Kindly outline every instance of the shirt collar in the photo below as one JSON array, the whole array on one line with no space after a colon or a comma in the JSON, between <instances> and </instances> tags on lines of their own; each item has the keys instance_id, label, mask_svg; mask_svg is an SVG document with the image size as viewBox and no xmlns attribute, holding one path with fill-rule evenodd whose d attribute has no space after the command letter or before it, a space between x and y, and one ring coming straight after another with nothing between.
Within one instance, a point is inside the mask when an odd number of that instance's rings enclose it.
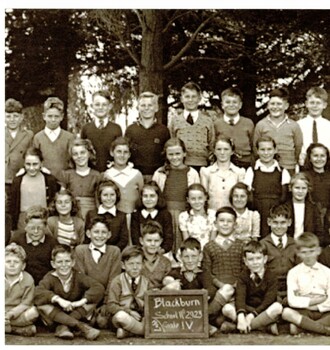
<instances>
[{"instance_id":1,"label":"shirt collar","mask_svg":"<svg viewBox=\"0 0 330 350\"><path fill-rule=\"evenodd\" d=\"M260 277L261 280L263 278L265 273L265 269L262 269L264 270L260 273L256 273L252 272L250 274L250 278L253 279L254 279L256 274Z\"/></svg>"},{"instance_id":2,"label":"shirt collar","mask_svg":"<svg viewBox=\"0 0 330 350\"><path fill-rule=\"evenodd\" d=\"M100 118L96 117L95 116L94 122L97 128L101 127L100 126ZM109 121L109 117L106 117L102 119L104 124L104 127L106 127Z\"/></svg>"},{"instance_id":3,"label":"shirt collar","mask_svg":"<svg viewBox=\"0 0 330 350\"><path fill-rule=\"evenodd\" d=\"M156 209L152 210L151 212L146 210L147 209L142 209L141 212L141 214L145 219L150 215L153 220L157 215L158 213L158 210Z\"/></svg>"},{"instance_id":4,"label":"shirt collar","mask_svg":"<svg viewBox=\"0 0 330 350\"><path fill-rule=\"evenodd\" d=\"M279 237L275 235L276 234L272 233L272 231L270 235L273 242L276 246L279 244ZM283 247L285 247L287 243L288 238L287 235L288 234L286 234L282 236L282 241Z\"/></svg>"},{"instance_id":5,"label":"shirt collar","mask_svg":"<svg viewBox=\"0 0 330 350\"><path fill-rule=\"evenodd\" d=\"M17 283L21 282L23 279L23 271L21 271L19 275L15 280L10 282L5 276L5 279L10 286L12 286L16 284Z\"/></svg>"},{"instance_id":6,"label":"shirt collar","mask_svg":"<svg viewBox=\"0 0 330 350\"><path fill-rule=\"evenodd\" d=\"M26 238L27 244L32 244L33 241L32 240L28 235L29 234L26 234ZM45 235L39 240L37 245L41 244L39 243L44 243L45 241Z\"/></svg>"},{"instance_id":7,"label":"shirt collar","mask_svg":"<svg viewBox=\"0 0 330 350\"><path fill-rule=\"evenodd\" d=\"M238 213L235 209L235 211L237 215L237 217L242 218L248 218L248 208L245 208L244 212L242 214Z\"/></svg>"},{"instance_id":8,"label":"shirt collar","mask_svg":"<svg viewBox=\"0 0 330 350\"><path fill-rule=\"evenodd\" d=\"M312 270L319 270L321 264L318 262L317 262L312 266L311 267L306 265L302 262L301 264L304 271L308 272Z\"/></svg>"},{"instance_id":9,"label":"shirt collar","mask_svg":"<svg viewBox=\"0 0 330 350\"><path fill-rule=\"evenodd\" d=\"M277 128L278 128L285 123L291 123L291 122L287 115L286 114L284 118L279 124L275 124L271 118L269 114L267 117L267 119L271 124Z\"/></svg>"},{"instance_id":10,"label":"shirt collar","mask_svg":"<svg viewBox=\"0 0 330 350\"><path fill-rule=\"evenodd\" d=\"M255 162L254 170L258 170L259 169L263 171L272 172L277 169L277 170L281 171L280 165L279 165L278 161L274 159L274 163L270 167L266 167L260 160L261 159L257 159L256 164Z\"/></svg>"},{"instance_id":11,"label":"shirt collar","mask_svg":"<svg viewBox=\"0 0 330 350\"><path fill-rule=\"evenodd\" d=\"M102 214L109 213L113 215L114 216L116 216L116 206L111 207L113 208L108 209L104 208L102 204L98 207L98 214Z\"/></svg>"},{"instance_id":12,"label":"shirt collar","mask_svg":"<svg viewBox=\"0 0 330 350\"><path fill-rule=\"evenodd\" d=\"M210 171L210 173L214 173L220 170L219 169L217 162L216 162L209 167ZM230 162L228 170L233 171L237 168L234 164Z\"/></svg>"},{"instance_id":13,"label":"shirt collar","mask_svg":"<svg viewBox=\"0 0 330 350\"><path fill-rule=\"evenodd\" d=\"M225 113L223 117L223 118L226 123L230 124L230 121L233 121L234 125L237 124L240 118L240 115L239 114L233 117L228 117Z\"/></svg>"},{"instance_id":14,"label":"shirt collar","mask_svg":"<svg viewBox=\"0 0 330 350\"><path fill-rule=\"evenodd\" d=\"M316 120L317 121L322 119L322 115L321 115L317 117L316 118L311 116L311 114L310 116L309 114L305 117L311 120L312 121Z\"/></svg>"},{"instance_id":15,"label":"shirt collar","mask_svg":"<svg viewBox=\"0 0 330 350\"><path fill-rule=\"evenodd\" d=\"M59 279L62 285L65 292L67 293L70 289L71 284L73 277L73 273L71 270L70 276L65 280L60 277L59 276L56 270L55 270L51 272L51 274Z\"/></svg>"},{"instance_id":16,"label":"shirt collar","mask_svg":"<svg viewBox=\"0 0 330 350\"><path fill-rule=\"evenodd\" d=\"M124 275L125 273L125 277L129 283L132 283L132 277L130 277L125 271ZM139 274L139 276L135 278L135 284L138 284L141 276Z\"/></svg>"},{"instance_id":17,"label":"shirt collar","mask_svg":"<svg viewBox=\"0 0 330 350\"><path fill-rule=\"evenodd\" d=\"M120 170L117 169L113 166L115 165L113 161L109 162L108 161L107 168L110 169L111 169L111 174L112 176L125 175L130 176L131 174L131 169L133 169L134 165L132 162L128 162L127 166L124 169Z\"/></svg>"},{"instance_id":18,"label":"shirt collar","mask_svg":"<svg viewBox=\"0 0 330 350\"><path fill-rule=\"evenodd\" d=\"M224 237L218 234L214 240L216 243L222 246L223 245L225 241L230 240L228 241L234 242L235 240L235 233L232 233L230 236L226 237Z\"/></svg>"},{"instance_id":19,"label":"shirt collar","mask_svg":"<svg viewBox=\"0 0 330 350\"><path fill-rule=\"evenodd\" d=\"M57 128L53 130L48 128L49 127L45 127L45 129L44 130L47 136L52 135L52 136L56 135L58 137L60 133L61 129L62 128L58 127Z\"/></svg>"},{"instance_id":20,"label":"shirt collar","mask_svg":"<svg viewBox=\"0 0 330 350\"><path fill-rule=\"evenodd\" d=\"M156 124L157 124L157 118L155 118L154 117L153 122L148 128L144 126L142 122L141 123L141 119L142 118L138 117L136 123L146 129L150 129L151 128Z\"/></svg>"},{"instance_id":21,"label":"shirt collar","mask_svg":"<svg viewBox=\"0 0 330 350\"><path fill-rule=\"evenodd\" d=\"M92 242L89 244L89 248L92 252L92 250L98 250L104 254L106 253L106 249L107 247L105 243L102 247L95 247L95 246Z\"/></svg>"}]
</instances>

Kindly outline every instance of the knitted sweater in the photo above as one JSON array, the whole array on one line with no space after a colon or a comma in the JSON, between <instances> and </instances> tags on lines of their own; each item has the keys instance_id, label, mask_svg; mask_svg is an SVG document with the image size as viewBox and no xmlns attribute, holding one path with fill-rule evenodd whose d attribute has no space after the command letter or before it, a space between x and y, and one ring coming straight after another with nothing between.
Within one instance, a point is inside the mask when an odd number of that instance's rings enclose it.
<instances>
[{"instance_id":1,"label":"knitted sweater","mask_svg":"<svg viewBox=\"0 0 330 350\"><path fill-rule=\"evenodd\" d=\"M158 254L153 262L151 262L146 259L144 259L143 267L142 270L141 274L143 275L149 280L150 284L150 288L157 288L161 289L162 287L162 281L164 277L168 274L171 269L171 262L167 258L160 254Z\"/></svg>"}]
</instances>

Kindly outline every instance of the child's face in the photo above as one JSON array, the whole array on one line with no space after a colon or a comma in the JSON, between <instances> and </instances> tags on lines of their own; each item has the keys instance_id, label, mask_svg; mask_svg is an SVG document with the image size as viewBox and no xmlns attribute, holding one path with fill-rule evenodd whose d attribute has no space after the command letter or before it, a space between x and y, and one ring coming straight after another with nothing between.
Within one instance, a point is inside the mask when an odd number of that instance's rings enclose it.
<instances>
[{"instance_id":1,"label":"child's face","mask_svg":"<svg viewBox=\"0 0 330 350\"><path fill-rule=\"evenodd\" d=\"M187 271L193 271L197 268L199 263L201 259L201 253L199 250L195 249L184 249L181 254L181 258L183 265Z\"/></svg>"},{"instance_id":2,"label":"child's face","mask_svg":"<svg viewBox=\"0 0 330 350\"><path fill-rule=\"evenodd\" d=\"M205 193L199 190L189 190L187 198L187 201L191 207L191 208L197 212L203 212L204 210L204 206L207 199Z\"/></svg>"},{"instance_id":3,"label":"child's face","mask_svg":"<svg viewBox=\"0 0 330 350\"><path fill-rule=\"evenodd\" d=\"M236 226L236 222L235 218L232 214L228 213L220 213L217 217L215 223L216 228L218 232L221 236L230 236L234 231Z\"/></svg>"},{"instance_id":4,"label":"child's face","mask_svg":"<svg viewBox=\"0 0 330 350\"><path fill-rule=\"evenodd\" d=\"M88 165L89 155L89 151L85 148L87 147L80 145L82 146L73 146L71 151L71 155L73 162L74 160L75 165L80 167L84 167Z\"/></svg>"},{"instance_id":5,"label":"child's face","mask_svg":"<svg viewBox=\"0 0 330 350\"><path fill-rule=\"evenodd\" d=\"M114 188L110 186L108 186L103 188L100 195L100 199L102 204L105 209L109 209L115 206L117 198L116 192Z\"/></svg>"},{"instance_id":6,"label":"child's face","mask_svg":"<svg viewBox=\"0 0 330 350\"><path fill-rule=\"evenodd\" d=\"M138 110L140 118L149 120L154 118L156 113L158 110L158 106L154 99L153 98L145 97L143 98L141 98L138 103Z\"/></svg>"},{"instance_id":7,"label":"child's face","mask_svg":"<svg viewBox=\"0 0 330 350\"><path fill-rule=\"evenodd\" d=\"M42 166L42 162L41 162L39 157L34 155L26 155L24 162L24 167L26 171L26 172L29 176L34 177L39 174L40 170Z\"/></svg>"},{"instance_id":8,"label":"child's face","mask_svg":"<svg viewBox=\"0 0 330 350\"><path fill-rule=\"evenodd\" d=\"M288 229L291 224L292 221L282 215L271 218L270 216L267 220L268 226L270 226L271 230L271 232L275 235L279 237L281 237L286 234Z\"/></svg>"},{"instance_id":9,"label":"child's face","mask_svg":"<svg viewBox=\"0 0 330 350\"><path fill-rule=\"evenodd\" d=\"M245 190L243 189L236 188L233 192L232 200L233 206L236 209L243 209L246 207L248 200L248 196Z\"/></svg>"},{"instance_id":10,"label":"child's face","mask_svg":"<svg viewBox=\"0 0 330 350\"><path fill-rule=\"evenodd\" d=\"M13 131L17 130L21 124L23 120L23 114L16 112L12 112L10 113L6 112L5 115L5 120L7 128Z\"/></svg>"},{"instance_id":11,"label":"child's face","mask_svg":"<svg viewBox=\"0 0 330 350\"><path fill-rule=\"evenodd\" d=\"M91 107L92 107L94 115L98 118L102 119L108 116L108 114L112 107L112 105L109 100L102 96L98 95L94 96Z\"/></svg>"},{"instance_id":12,"label":"child's face","mask_svg":"<svg viewBox=\"0 0 330 350\"><path fill-rule=\"evenodd\" d=\"M59 277L64 279L69 277L70 275L75 262L70 253L68 252L59 252L51 262L51 264L53 268L57 273Z\"/></svg>"},{"instance_id":13,"label":"child's face","mask_svg":"<svg viewBox=\"0 0 330 350\"><path fill-rule=\"evenodd\" d=\"M307 99L305 104L308 111L308 114L313 117L318 117L322 115L324 108L325 110L327 106L327 102L320 98L312 95L308 98Z\"/></svg>"},{"instance_id":14,"label":"child's face","mask_svg":"<svg viewBox=\"0 0 330 350\"><path fill-rule=\"evenodd\" d=\"M239 96L233 96L225 95L222 99L221 105L224 112L227 116L236 116L239 112L242 106L242 102Z\"/></svg>"},{"instance_id":15,"label":"child's face","mask_svg":"<svg viewBox=\"0 0 330 350\"><path fill-rule=\"evenodd\" d=\"M129 147L126 145L117 145L114 150L110 152L111 156L115 159L114 160L115 165L122 167L126 167L127 164L131 154L130 153Z\"/></svg>"},{"instance_id":16,"label":"child's face","mask_svg":"<svg viewBox=\"0 0 330 350\"><path fill-rule=\"evenodd\" d=\"M70 195L66 194L62 194L58 195L56 200L55 203L55 207L59 215L67 215L71 213L72 207L72 199Z\"/></svg>"},{"instance_id":17,"label":"child's face","mask_svg":"<svg viewBox=\"0 0 330 350\"><path fill-rule=\"evenodd\" d=\"M104 223L98 222L91 229L86 232L87 238L88 236L95 247L99 248L105 245L107 241L111 236L111 234L109 230Z\"/></svg>"},{"instance_id":18,"label":"child's face","mask_svg":"<svg viewBox=\"0 0 330 350\"><path fill-rule=\"evenodd\" d=\"M17 276L24 270L25 266L25 263L15 254L11 253L5 255L5 273L6 277L13 277Z\"/></svg>"},{"instance_id":19,"label":"child's face","mask_svg":"<svg viewBox=\"0 0 330 350\"><path fill-rule=\"evenodd\" d=\"M180 146L171 146L166 148L166 157L168 160L172 168L181 168L184 164L184 160L186 156L186 154Z\"/></svg>"},{"instance_id":20,"label":"child's face","mask_svg":"<svg viewBox=\"0 0 330 350\"><path fill-rule=\"evenodd\" d=\"M140 276L142 270L143 264L143 259L142 255L137 255L139 256L132 257L122 262L122 267L129 276L133 278Z\"/></svg>"},{"instance_id":21,"label":"child's face","mask_svg":"<svg viewBox=\"0 0 330 350\"><path fill-rule=\"evenodd\" d=\"M153 255L157 254L163 241L159 233L155 232L156 233L149 233L139 238L141 246L143 247L145 252L151 255Z\"/></svg>"},{"instance_id":22,"label":"child's face","mask_svg":"<svg viewBox=\"0 0 330 350\"><path fill-rule=\"evenodd\" d=\"M254 273L258 273L262 272L267 261L267 256L263 255L261 252L251 253L253 252L248 252L244 255L246 256L243 258L245 264L250 271Z\"/></svg>"},{"instance_id":23,"label":"child's face","mask_svg":"<svg viewBox=\"0 0 330 350\"><path fill-rule=\"evenodd\" d=\"M322 147L315 147L317 148L313 148L310 155L310 161L315 171L324 171L327 161L327 154L326 150Z\"/></svg>"},{"instance_id":24,"label":"child's face","mask_svg":"<svg viewBox=\"0 0 330 350\"><path fill-rule=\"evenodd\" d=\"M296 202L302 203L304 202L308 192L308 186L306 182L300 179L298 179L293 183L291 188L292 196L293 200Z\"/></svg>"},{"instance_id":25,"label":"child's face","mask_svg":"<svg viewBox=\"0 0 330 350\"><path fill-rule=\"evenodd\" d=\"M200 93L194 90L187 89L183 91L181 95L181 101L184 106L184 109L188 111L196 111L198 108L199 102L201 101L201 97Z\"/></svg>"},{"instance_id":26,"label":"child's face","mask_svg":"<svg viewBox=\"0 0 330 350\"><path fill-rule=\"evenodd\" d=\"M284 117L285 113L289 106L288 102L279 97L271 97L268 103L268 108L271 118L279 118Z\"/></svg>"},{"instance_id":27,"label":"child's face","mask_svg":"<svg viewBox=\"0 0 330 350\"><path fill-rule=\"evenodd\" d=\"M321 252L321 248L318 246L310 248L306 247L301 247L297 249L297 255L305 265L312 267L317 261L318 257L319 256Z\"/></svg>"},{"instance_id":28,"label":"child's face","mask_svg":"<svg viewBox=\"0 0 330 350\"><path fill-rule=\"evenodd\" d=\"M215 146L214 153L217 159L217 161L223 163L230 162L231 157L233 153L233 152L232 148L230 144L224 141L218 141Z\"/></svg>"},{"instance_id":29,"label":"child's face","mask_svg":"<svg viewBox=\"0 0 330 350\"><path fill-rule=\"evenodd\" d=\"M259 157L261 162L265 164L272 164L274 160L274 157L276 153L276 149L271 141L263 141L258 143L257 153Z\"/></svg>"},{"instance_id":30,"label":"child's face","mask_svg":"<svg viewBox=\"0 0 330 350\"><path fill-rule=\"evenodd\" d=\"M63 119L63 114L56 108L51 108L44 112L43 118L46 124L46 127L52 130L54 130L58 128L60 124Z\"/></svg>"},{"instance_id":31,"label":"child's face","mask_svg":"<svg viewBox=\"0 0 330 350\"><path fill-rule=\"evenodd\" d=\"M142 194L142 202L145 208L151 210L155 208L158 202L158 196L155 190L151 188L144 188Z\"/></svg>"},{"instance_id":32,"label":"child's face","mask_svg":"<svg viewBox=\"0 0 330 350\"><path fill-rule=\"evenodd\" d=\"M38 242L44 237L45 233L46 224L44 220L42 219L37 218L33 218L29 220L30 221L26 224L25 229L27 236L34 242Z\"/></svg>"}]
</instances>

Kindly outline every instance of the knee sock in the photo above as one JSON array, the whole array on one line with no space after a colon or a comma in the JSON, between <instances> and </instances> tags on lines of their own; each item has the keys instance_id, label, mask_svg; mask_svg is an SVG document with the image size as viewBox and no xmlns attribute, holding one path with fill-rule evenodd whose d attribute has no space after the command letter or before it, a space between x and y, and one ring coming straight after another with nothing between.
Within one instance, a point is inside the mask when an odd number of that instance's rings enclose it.
<instances>
[{"instance_id":1,"label":"knee sock","mask_svg":"<svg viewBox=\"0 0 330 350\"><path fill-rule=\"evenodd\" d=\"M140 322L138 321L133 317L129 315L128 314L128 319L124 326L122 327L126 330L134 334L139 335L144 335L144 326L143 322Z\"/></svg>"},{"instance_id":2,"label":"knee sock","mask_svg":"<svg viewBox=\"0 0 330 350\"><path fill-rule=\"evenodd\" d=\"M297 325L300 327L304 329L315 333L322 334L326 334L327 332L324 324L320 323L319 321L315 321L305 316L302 316L302 319L300 325Z\"/></svg>"},{"instance_id":3,"label":"knee sock","mask_svg":"<svg viewBox=\"0 0 330 350\"><path fill-rule=\"evenodd\" d=\"M79 321L64 312L57 309L55 309L50 313L49 317L54 321L61 324L65 325L69 327L75 327L78 325Z\"/></svg>"},{"instance_id":4,"label":"knee sock","mask_svg":"<svg viewBox=\"0 0 330 350\"><path fill-rule=\"evenodd\" d=\"M217 291L213 299L210 303L208 307L208 314L211 315L217 315L222 308L226 303L227 302L225 298Z\"/></svg>"},{"instance_id":5,"label":"knee sock","mask_svg":"<svg viewBox=\"0 0 330 350\"><path fill-rule=\"evenodd\" d=\"M318 320L319 323L326 326L330 327L330 314L327 315Z\"/></svg>"},{"instance_id":6,"label":"knee sock","mask_svg":"<svg viewBox=\"0 0 330 350\"><path fill-rule=\"evenodd\" d=\"M251 329L258 329L266 326L270 324L275 322L275 320L269 316L266 312L267 311L264 311L261 313L251 321Z\"/></svg>"}]
</instances>

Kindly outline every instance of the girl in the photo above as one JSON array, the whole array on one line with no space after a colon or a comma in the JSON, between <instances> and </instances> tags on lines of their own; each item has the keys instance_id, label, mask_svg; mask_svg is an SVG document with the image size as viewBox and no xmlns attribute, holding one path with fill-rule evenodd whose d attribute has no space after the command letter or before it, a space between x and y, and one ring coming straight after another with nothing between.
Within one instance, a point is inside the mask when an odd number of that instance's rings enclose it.
<instances>
[{"instance_id":1,"label":"girl","mask_svg":"<svg viewBox=\"0 0 330 350\"><path fill-rule=\"evenodd\" d=\"M231 157L234 153L235 148L232 140L226 137L218 137L214 146L214 155L216 159L215 163L208 167L202 167L200 173L201 183L209 194L209 208L216 210L224 206L229 206L229 196L230 190L234 184L244 179L245 172L245 168L240 168L231 163Z\"/></svg>"},{"instance_id":2,"label":"girl","mask_svg":"<svg viewBox=\"0 0 330 350\"><path fill-rule=\"evenodd\" d=\"M141 236L141 225L146 223L149 220L154 220L161 224L163 231L163 240L161 247L164 251L166 253L172 250L173 242L173 235L172 218L170 212L166 208L166 203L162 193L159 187L155 181L148 181L143 187L141 191L141 204L138 210L132 214L131 231L132 243L135 245L140 245L139 240Z\"/></svg>"},{"instance_id":3,"label":"girl","mask_svg":"<svg viewBox=\"0 0 330 350\"><path fill-rule=\"evenodd\" d=\"M70 190L79 204L81 217L85 220L86 213L90 210L95 209L95 192L100 179L100 173L97 171L91 168L95 161L95 151L90 140L86 139L74 139L69 146L69 153L71 157L71 165L74 169L63 170L60 175L60 180L63 187Z\"/></svg>"},{"instance_id":4,"label":"girl","mask_svg":"<svg viewBox=\"0 0 330 350\"><path fill-rule=\"evenodd\" d=\"M251 240L258 240L260 236L260 216L259 212L248 209L248 205L251 194L248 188L248 186L241 182L239 182L233 186L230 192L229 200L237 215L236 226L236 237L246 243Z\"/></svg>"},{"instance_id":5,"label":"girl","mask_svg":"<svg viewBox=\"0 0 330 350\"><path fill-rule=\"evenodd\" d=\"M114 245L118 247L122 250L125 248L128 243L128 232L126 218L126 214L117 209L117 203L120 201L121 195L120 191L117 185L113 181L107 180L101 182L98 187L96 192L98 208L93 210L89 211L86 216L86 221L85 228L89 229L93 218L96 216L105 216L108 222L110 227L111 235L107 242L108 245ZM86 236L85 243L90 242L89 238Z\"/></svg>"},{"instance_id":6,"label":"girl","mask_svg":"<svg viewBox=\"0 0 330 350\"><path fill-rule=\"evenodd\" d=\"M30 146L26 151L24 155L24 167L18 172L13 180L11 191L11 198L9 198L9 205L12 217L13 230L25 230L25 213L28 208L35 205L39 205L43 207L47 207L54 197L59 188L60 187L55 178L50 173L48 169L42 167L43 158L40 150Z\"/></svg>"},{"instance_id":7,"label":"girl","mask_svg":"<svg viewBox=\"0 0 330 350\"><path fill-rule=\"evenodd\" d=\"M311 200L310 196L311 184L309 179L306 174L302 173L294 174L291 180L289 186L289 190L291 193L291 198L285 204L290 208L292 220L292 224L288 229L288 235L293 236L296 240L303 232L312 232L316 234L321 240L322 236L322 232L320 218L318 214L317 208Z\"/></svg>"},{"instance_id":8,"label":"girl","mask_svg":"<svg viewBox=\"0 0 330 350\"><path fill-rule=\"evenodd\" d=\"M52 216L47 219L47 226L48 230L57 241L60 244L68 245L73 248L78 245L83 243L84 239L84 222L80 217L76 216L78 212L78 206L76 201L72 194L68 189L62 189L56 193L54 200L51 204L49 209Z\"/></svg>"},{"instance_id":9,"label":"girl","mask_svg":"<svg viewBox=\"0 0 330 350\"><path fill-rule=\"evenodd\" d=\"M324 224L324 220L325 214L327 210L330 206L330 171L329 150L323 144L319 143L312 143L307 150L307 154L304 167L306 175L310 178L311 182L312 191L311 192L311 197L313 201L316 205L318 209L322 224Z\"/></svg>"},{"instance_id":10,"label":"girl","mask_svg":"<svg viewBox=\"0 0 330 350\"><path fill-rule=\"evenodd\" d=\"M139 194L143 185L143 177L140 171L134 168L132 163L128 162L131 155L129 140L124 137L118 137L111 143L110 154L113 157L114 161L108 164L108 169L104 172L103 179L106 180L112 180L119 187L121 195L117 207L119 210L127 214L131 214L135 209L137 200L139 199Z\"/></svg>"},{"instance_id":11,"label":"girl","mask_svg":"<svg viewBox=\"0 0 330 350\"><path fill-rule=\"evenodd\" d=\"M274 205L282 203L286 200L288 189L288 185L290 181L290 175L288 170L280 168L278 161L274 158L277 151L275 141L269 136L259 137L256 143L258 158L253 168L249 167L247 170L244 182L252 192L253 198L253 208L259 212L261 219L260 233L262 238L269 234L269 228L267 222L270 208Z\"/></svg>"},{"instance_id":12,"label":"girl","mask_svg":"<svg viewBox=\"0 0 330 350\"><path fill-rule=\"evenodd\" d=\"M174 239L173 252L177 252L181 244L182 236L179 228L178 217L180 212L185 210L186 202L186 193L188 186L194 183L200 183L198 172L194 169L184 164L184 160L186 156L186 149L183 141L177 138L171 138L164 144L164 151L167 160L165 165L156 170L152 178L158 185L163 192L168 209L172 216L173 234Z\"/></svg>"},{"instance_id":13,"label":"girl","mask_svg":"<svg viewBox=\"0 0 330 350\"><path fill-rule=\"evenodd\" d=\"M179 218L179 223L183 241L190 237L196 238L200 243L202 249L209 241L214 239L216 235L216 229L214 225L215 219L215 211L207 208L207 203L208 195L204 187L200 184L193 184L188 187L187 194L187 200L188 210L180 213Z\"/></svg>"}]
</instances>

